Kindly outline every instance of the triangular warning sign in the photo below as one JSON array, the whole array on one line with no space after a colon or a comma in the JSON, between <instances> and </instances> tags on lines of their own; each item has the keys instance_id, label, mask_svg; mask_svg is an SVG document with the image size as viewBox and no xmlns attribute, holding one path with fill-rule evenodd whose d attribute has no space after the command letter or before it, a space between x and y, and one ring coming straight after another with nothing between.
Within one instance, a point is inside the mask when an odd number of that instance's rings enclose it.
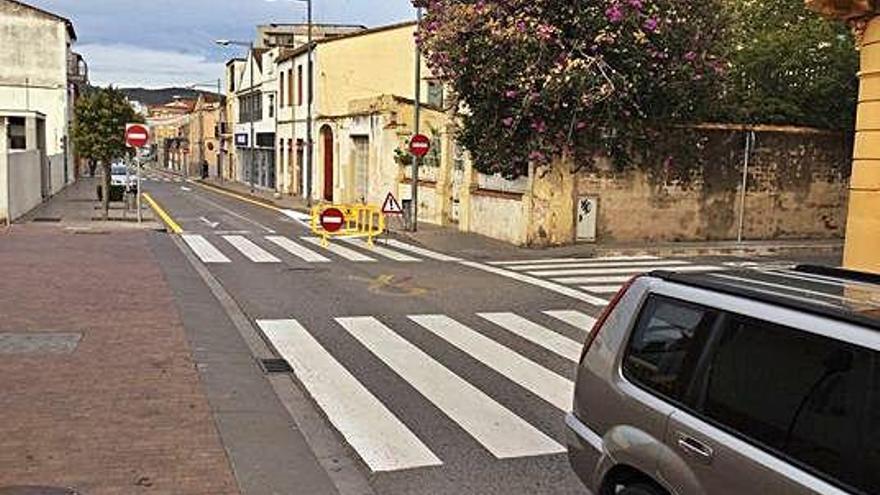
<instances>
[{"instance_id":1,"label":"triangular warning sign","mask_svg":"<svg viewBox=\"0 0 880 495\"><path fill-rule=\"evenodd\" d=\"M383 205L382 210L383 214L388 215L401 215L404 213L402 208L392 193L389 193L386 198Z\"/></svg>"}]
</instances>

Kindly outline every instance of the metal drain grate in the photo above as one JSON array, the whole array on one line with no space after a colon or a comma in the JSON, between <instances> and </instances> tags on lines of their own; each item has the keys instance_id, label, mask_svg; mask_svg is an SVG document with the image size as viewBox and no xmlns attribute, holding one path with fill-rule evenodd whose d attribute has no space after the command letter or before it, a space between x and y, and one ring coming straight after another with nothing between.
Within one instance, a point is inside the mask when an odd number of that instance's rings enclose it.
<instances>
[{"instance_id":1,"label":"metal drain grate","mask_svg":"<svg viewBox=\"0 0 880 495\"><path fill-rule=\"evenodd\" d=\"M32 220L32 222L43 223L57 223L61 222L61 218L51 217L37 217Z\"/></svg>"},{"instance_id":2,"label":"metal drain grate","mask_svg":"<svg viewBox=\"0 0 880 495\"><path fill-rule=\"evenodd\" d=\"M279 358L274 358L270 359L261 359L260 364L264 372L268 374L278 374L291 373L294 371L286 360Z\"/></svg>"}]
</instances>

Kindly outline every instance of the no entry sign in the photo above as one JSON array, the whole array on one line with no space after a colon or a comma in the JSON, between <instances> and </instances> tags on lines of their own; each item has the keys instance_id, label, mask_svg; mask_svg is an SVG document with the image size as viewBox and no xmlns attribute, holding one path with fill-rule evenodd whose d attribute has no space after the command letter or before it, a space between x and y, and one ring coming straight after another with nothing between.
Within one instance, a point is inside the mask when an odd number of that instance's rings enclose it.
<instances>
[{"instance_id":1,"label":"no entry sign","mask_svg":"<svg viewBox=\"0 0 880 495\"><path fill-rule=\"evenodd\" d=\"M139 148L145 146L149 140L149 131L147 127L141 124L126 124L125 139L127 145L134 148Z\"/></svg>"},{"instance_id":2,"label":"no entry sign","mask_svg":"<svg viewBox=\"0 0 880 495\"><path fill-rule=\"evenodd\" d=\"M414 155L420 158L426 156L429 152L431 148L431 143L430 139L426 136L422 134L418 134L413 136L410 142L410 152Z\"/></svg>"},{"instance_id":3,"label":"no entry sign","mask_svg":"<svg viewBox=\"0 0 880 495\"><path fill-rule=\"evenodd\" d=\"M335 233L342 229L344 222L344 215L342 211L336 208L330 208L323 211L320 217L320 221L321 225L326 232Z\"/></svg>"}]
</instances>

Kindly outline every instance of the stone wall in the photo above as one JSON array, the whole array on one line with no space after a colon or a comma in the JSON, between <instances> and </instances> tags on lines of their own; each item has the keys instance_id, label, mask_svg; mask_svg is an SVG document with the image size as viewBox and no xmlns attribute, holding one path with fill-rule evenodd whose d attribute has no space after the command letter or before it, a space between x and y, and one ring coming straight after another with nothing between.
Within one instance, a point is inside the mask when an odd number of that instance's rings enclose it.
<instances>
[{"instance_id":1,"label":"stone wall","mask_svg":"<svg viewBox=\"0 0 880 495\"><path fill-rule=\"evenodd\" d=\"M741 190L747 130L718 126L713 128L679 130L666 135L668 143L655 143L650 152L639 154L638 164L620 169L605 161L593 169L576 173L575 197L592 196L599 199L598 242L728 240L737 238L740 224ZM843 236L846 223L848 182L851 169L852 143L850 136L802 129L762 127L754 131L754 145L750 147L743 233L744 239L831 238ZM555 237L566 236L563 228Z\"/></svg>"}]
</instances>

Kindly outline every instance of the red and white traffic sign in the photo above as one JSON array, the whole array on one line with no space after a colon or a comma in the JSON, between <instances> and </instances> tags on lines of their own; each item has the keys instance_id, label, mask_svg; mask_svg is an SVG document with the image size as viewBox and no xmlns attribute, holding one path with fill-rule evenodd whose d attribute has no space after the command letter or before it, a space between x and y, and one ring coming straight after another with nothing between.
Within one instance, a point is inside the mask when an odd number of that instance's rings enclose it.
<instances>
[{"instance_id":1,"label":"red and white traffic sign","mask_svg":"<svg viewBox=\"0 0 880 495\"><path fill-rule=\"evenodd\" d=\"M392 193L389 193L386 198L382 208L382 213L385 215L403 215L404 211L397 200Z\"/></svg>"},{"instance_id":2,"label":"red and white traffic sign","mask_svg":"<svg viewBox=\"0 0 880 495\"><path fill-rule=\"evenodd\" d=\"M431 147L431 143L430 138L422 134L418 134L413 136L410 142L410 152L414 155L421 158L427 155L430 151Z\"/></svg>"},{"instance_id":3,"label":"red and white traffic sign","mask_svg":"<svg viewBox=\"0 0 880 495\"><path fill-rule=\"evenodd\" d=\"M321 213L320 220L321 225L326 232L335 233L342 229L344 222L344 215L342 211L336 208L328 208Z\"/></svg>"},{"instance_id":4,"label":"red and white traffic sign","mask_svg":"<svg viewBox=\"0 0 880 495\"><path fill-rule=\"evenodd\" d=\"M141 124L126 124L125 139L126 143L129 147L138 148L145 146L149 140L149 131L147 127Z\"/></svg>"}]
</instances>

